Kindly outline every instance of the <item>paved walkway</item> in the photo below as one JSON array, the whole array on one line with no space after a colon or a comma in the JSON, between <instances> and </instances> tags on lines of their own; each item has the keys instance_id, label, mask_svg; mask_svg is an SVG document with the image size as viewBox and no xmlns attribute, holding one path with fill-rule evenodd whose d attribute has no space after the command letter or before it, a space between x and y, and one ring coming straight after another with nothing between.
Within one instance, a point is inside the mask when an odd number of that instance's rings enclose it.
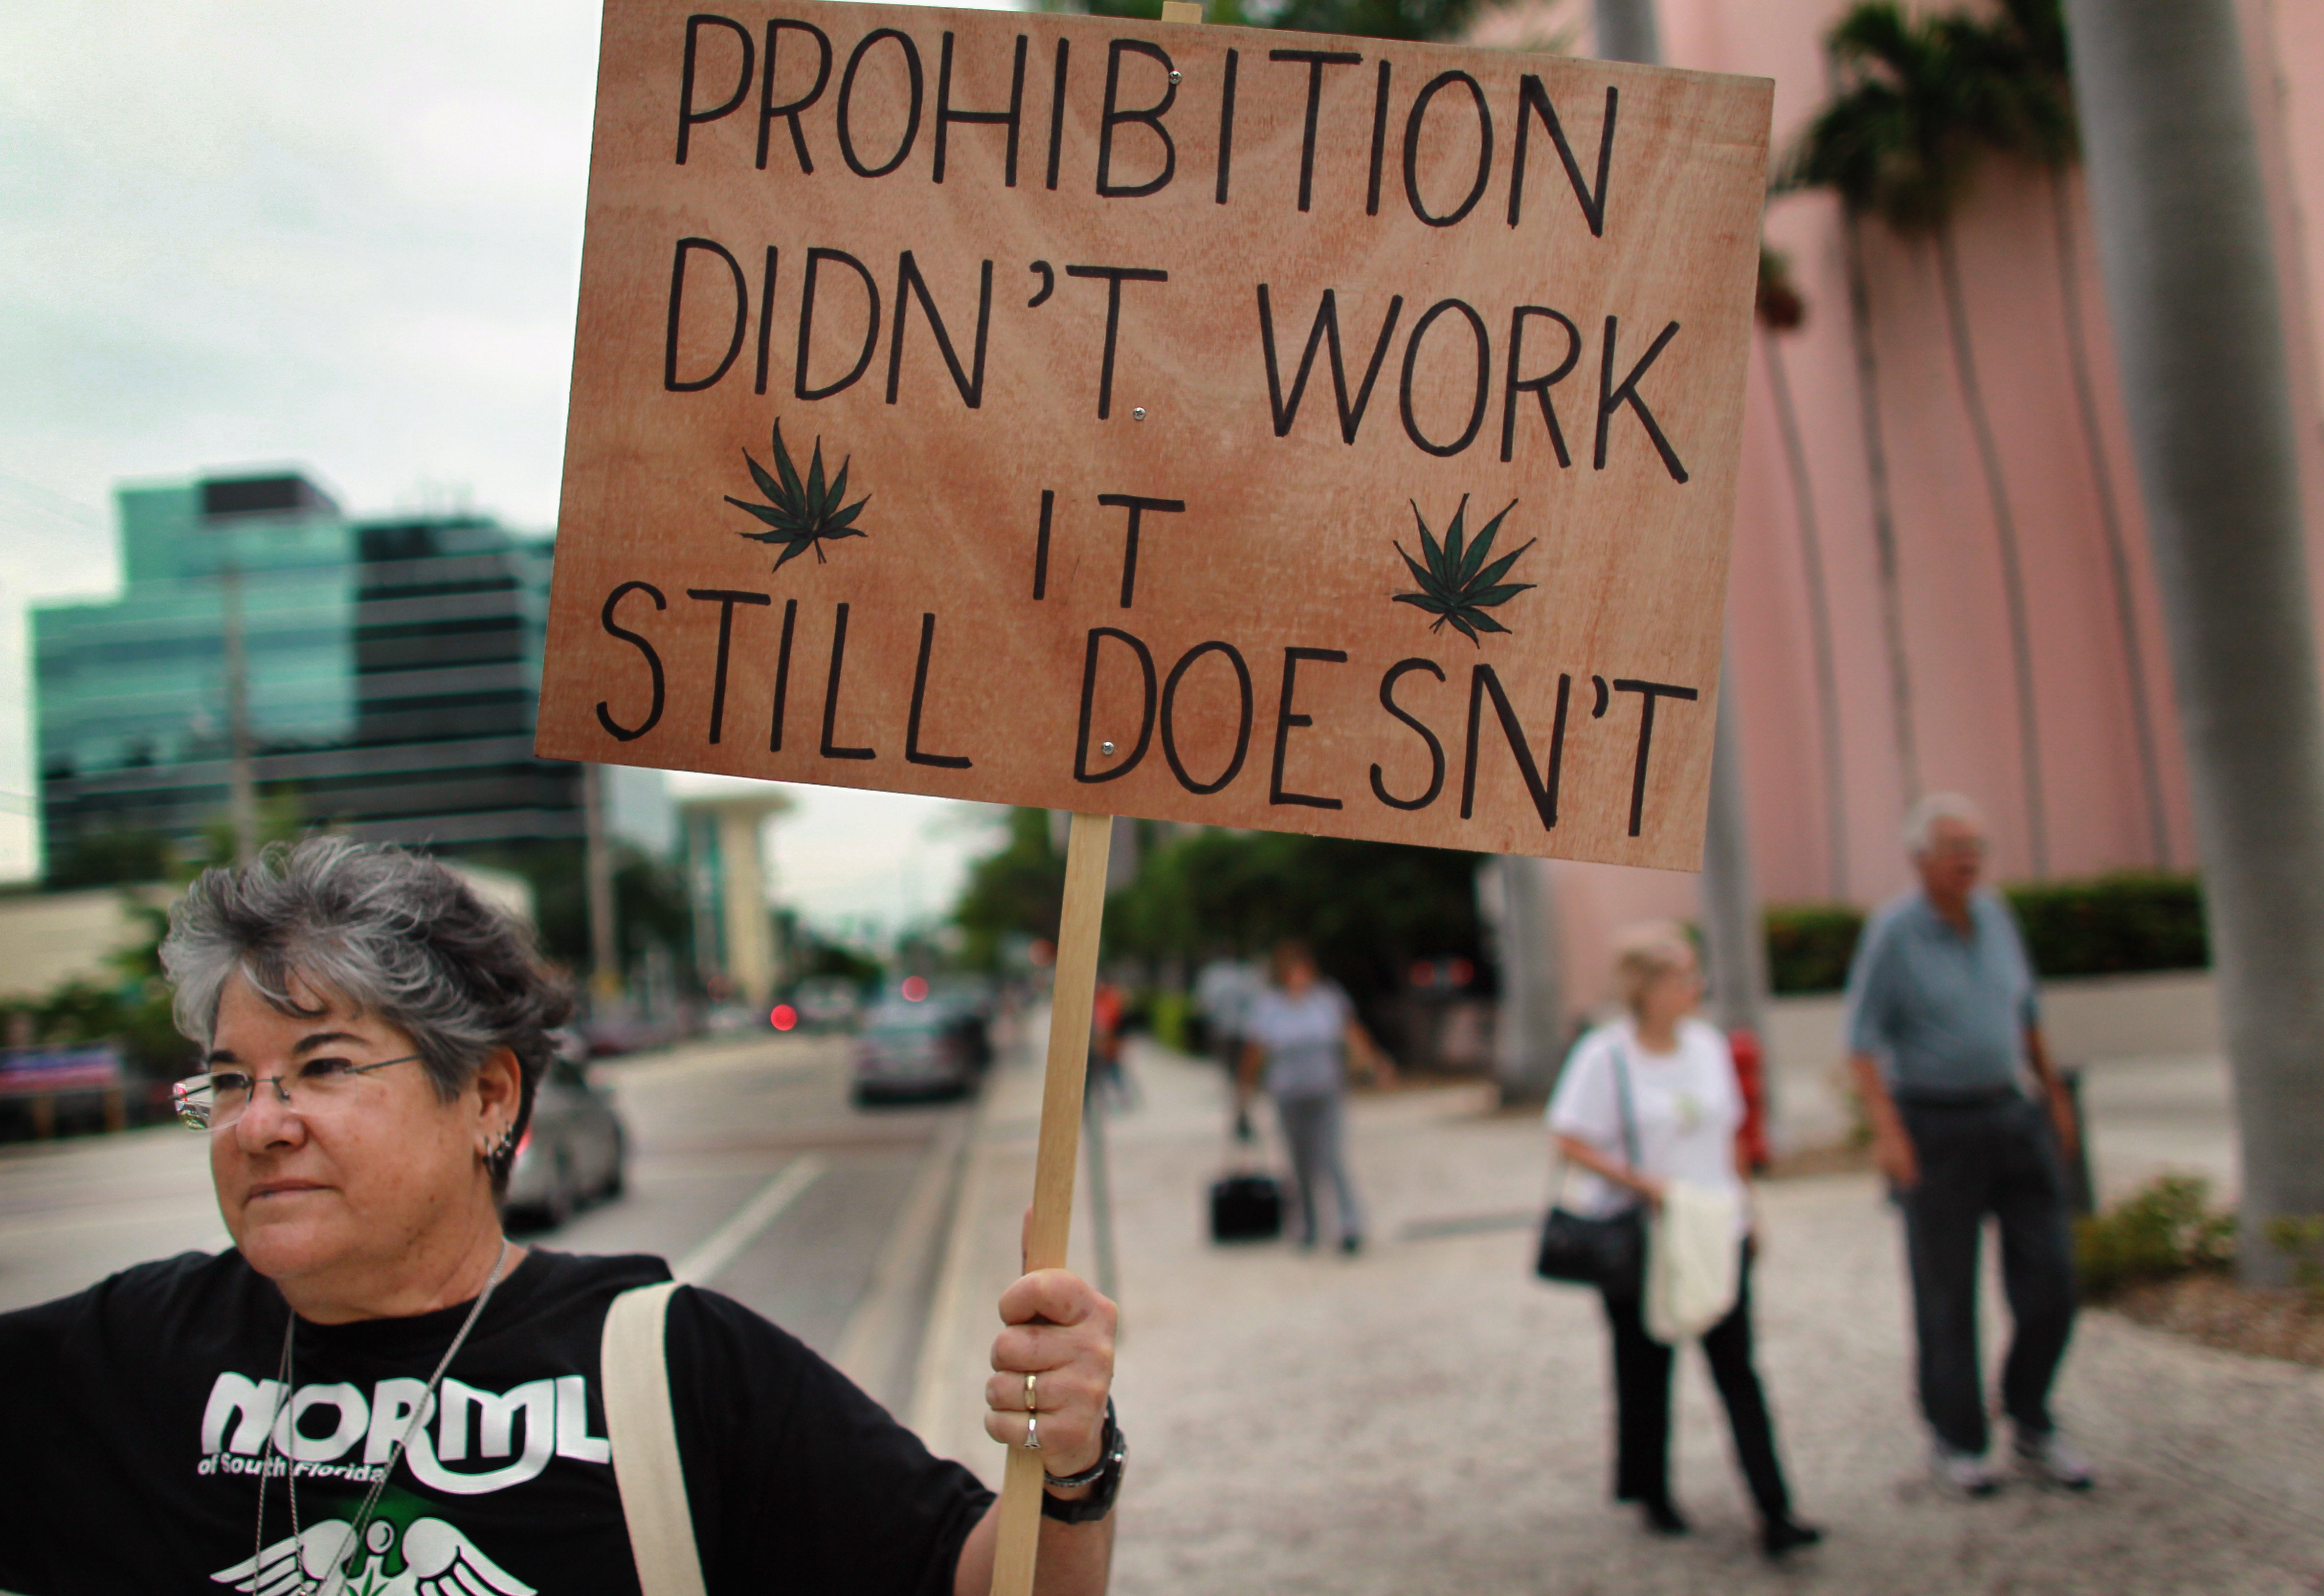
<instances>
[{"instance_id":1,"label":"paved walkway","mask_svg":"<svg viewBox=\"0 0 2324 1596\"><path fill-rule=\"evenodd\" d=\"M1775 1184L1762 1193L1768 1249L1759 1283L1762 1362L1802 1512L1833 1532L1829 1545L1769 1572L1753 1553L1748 1507L1728 1462L1722 1422L1698 1360L1683 1375L1676 1451L1679 1493L1699 1529L1684 1543L1650 1541L1605 1499L1608 1402L1603 1329L1591 1296L1533 1281L1526 1268L1546 1177L1538 1121L1490 1115L1478 1088L1414 1091L1359 1102L1352 1119L1353 1164L1374 1215L1374 1245L1360 1259L1208 1244L1203 1192L1222 1160L1222 1086L1209 1068L1146 1047L1132 1061L1142 1102L1110 1122L1125 1328L1118 1390L1133 1447L1114 1583L1121 1596L1281 1596L1294 1591L1481 1596L1780 1590L1843 1592L2316 1592L2324 1581L2324 1373L2185 1345L2100 1313L2084 1318L2061 1391L2061 1412L2106 1473L2096 1495L2071 1499L2021 1485L1984 1504L1939 1500L1926 1484L1907 1380L1907 1338L1894 1222L1868 1176L1825 1176ZM999 1074L982 1112L922 1363L915 1420L934 1444L997 1478L1001 1453L981 1433L977 1406L995 1296L1014 1270L1018 1220L1028 1193L1038 1070L1019 1062ZM1089 1268L1087 1193L1075 1220L1076 1266Z\"/></svg>"}]
</instances>

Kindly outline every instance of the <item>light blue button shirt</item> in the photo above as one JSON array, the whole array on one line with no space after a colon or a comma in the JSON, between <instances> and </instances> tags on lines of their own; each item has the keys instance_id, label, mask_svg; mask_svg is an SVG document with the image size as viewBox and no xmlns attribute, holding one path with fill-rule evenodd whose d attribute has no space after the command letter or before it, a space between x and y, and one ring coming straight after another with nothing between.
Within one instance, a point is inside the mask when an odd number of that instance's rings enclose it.
<instances>
[{"instance_id":1,"label":"light blue button shirt","mask_svg":"<svg viewBox=\"0 0 2324 1596\"><path fill-rule=\"evenodd\" d=\"M1980 890L1969 899L1971 930L1965 936L1945 921L1918 891L1883 905L1868 924L1854 959L1848 985L1848 1035L1850 1050L1877 1057L1891 1092L1940 1095L1970 1094L2022 1084L2024 1029L2039 1019L2034 977L2013 919L1998 895Z\"/></svg>"}]
</instances>

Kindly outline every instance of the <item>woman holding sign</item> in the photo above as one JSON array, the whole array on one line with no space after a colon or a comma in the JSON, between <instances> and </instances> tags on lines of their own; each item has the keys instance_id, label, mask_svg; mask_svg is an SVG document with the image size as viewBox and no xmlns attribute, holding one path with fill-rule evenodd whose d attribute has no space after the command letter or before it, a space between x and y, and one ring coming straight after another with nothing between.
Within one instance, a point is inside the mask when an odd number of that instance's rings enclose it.
<instances>
[{"instance_id":1,"label":"woman holding sign","mask_svg":"<svg viewBox=\"0 0 2324 1596\"><path fill-rule=\"evenodd\" d=\"M1738 1460L1761 1518L1761 1546L1772 1557L1821 1541L1821 1531L1794 1518L1766 1401L1754 1364L1750 1312L1751 1216L1738 1140L1744 1108L1726 1039L1693 1015L1704 987L1692 942L1676 925L1633 927L1618 939L1615 973L1628 1014L1581 1038L1565 1066L1546 1115L1559 1154L1586 1174L1572 1205L1586 1215L1605 1218L1643 1205L1655 1211L1645 1282L1608 1282L1603 1301L1612 1336L1617 1425L1616 1499L1638 1504L1650 1531L1674 1536L1691 1527L1673 1500L1668 1472L1674 1341L1698 1337L1730 1421ZM1718 1306L1675 1329L1661 1321L1674 1315L1655 1297L1673 1293L1654 1253L1681 1244L1680 1225L1706 1219L1719 1229L1710 1242L1730 1264L1740 1252L1739 1273L1725 1274Z\"/></svg>"},{"instance_id":2,"label":"woman holding sign","mask_svg":"<svg viewBox=\"0 0 2324 1596\"><path fill-rule=\"evenodd\" d=\"M406 1590L465 1592L837 1591L986 1596L996 1545L995 1500L964 1467L934 1457L868 1397L783 1331L717 1293L672 1284L660 1259L579 1257L512 1244L495 1207L567 1003L518 929L432 859L314 838L199 880L175 909L162 950L181 1029L200 1045L205 1069L178 1087L180 1113L207 1137L217 1199L236 1248L131 1268L76 1296L0 1317L0 1366L16 1372L0 1438L0 1586L19 1592ZM1111 1416L1114 1305L1071 1273L1025 1275L1001 1296L985 1427L999 1441L1038 1449L1047 1475L1038 1567L1044 1593L1102 1591L1124 1448Z\"/></svg>"}]
</instances>

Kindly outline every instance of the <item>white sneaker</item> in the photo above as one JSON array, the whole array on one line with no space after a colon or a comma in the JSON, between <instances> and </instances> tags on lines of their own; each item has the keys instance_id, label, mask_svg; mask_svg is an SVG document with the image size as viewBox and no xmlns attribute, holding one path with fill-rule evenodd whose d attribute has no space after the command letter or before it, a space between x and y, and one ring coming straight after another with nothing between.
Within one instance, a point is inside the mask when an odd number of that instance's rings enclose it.
<instances>
[{"instance_id":1,"label":"white sneaker","mask_svg":"<svg viewBox=\"0 0 2324 1596\"><path fill-rule=\"evenodd\" d=\"M2021 1467L2050 1485L2070 1490L2089 1490L2095 1484L2095 1472L2088 1461L2062 1433L2053 1430L2046 1434L2030 1434L2021 1430L2016 1435L2015 1451Z\"/></svg>"},{"instance_id":2,"label":"white sneaker","mask_svg":"<svg viewBox=\"0 0 2324 1596\"><path fill-rule=\"evenodd\" d=\"M2000 1478L1982 1456L1961 1452L1939 1440L1932 1444L1931 1466L1933 1479L1941 1490L1961 1498L1982 1498L1993 1495L1999 1489Z\"/></svg>"}]
</instances>

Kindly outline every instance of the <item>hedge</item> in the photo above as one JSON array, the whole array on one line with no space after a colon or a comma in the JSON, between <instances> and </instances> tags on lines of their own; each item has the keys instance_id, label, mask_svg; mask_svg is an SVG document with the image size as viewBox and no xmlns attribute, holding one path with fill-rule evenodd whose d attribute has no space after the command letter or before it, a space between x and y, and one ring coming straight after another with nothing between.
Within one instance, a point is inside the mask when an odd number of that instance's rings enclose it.
<instances>
[{"instance_id":1,"label":"hedge","mask_svg":"<svg viewBox=\"0 0 2324 1596\"><path fill-rule=\"evenodd\" d=\"M2020 926L2035 968L2044 978L2203 968L2209 963L2200 889L2196 877L2156 872L2120 872L2091 879L2015 884L2001 889ZM1842 989L1865 916L1852 905L1812 903L1769 907L1765 916L1770 983L1778 994L1828 992Z\"/></svg>"},{"instance_id":2,"label":"hedge","mask_svg":"<svg viewBox=\"0 0 2324 1596\"><path fill-rule=\"evenodd\" d=\"M2089 975L2203 968L2209 963L2200 886L2195 876L2126 872L2081 881L2029 883L2004 888L2038 971L2045 976Z\"/></svg>"},{"instance_id":3,"label":"hedge","mask_svg":"<svg viewBox=\"0 0 2324 1596\"><path fill-rule=\"evenodd\" d=\"M1851 905L1812 903L1769 907L1765 913L1767 961L1772 990L1778 994L1802 994L1842 990L1865 916Z\"/></svg>"}]
</instances>

